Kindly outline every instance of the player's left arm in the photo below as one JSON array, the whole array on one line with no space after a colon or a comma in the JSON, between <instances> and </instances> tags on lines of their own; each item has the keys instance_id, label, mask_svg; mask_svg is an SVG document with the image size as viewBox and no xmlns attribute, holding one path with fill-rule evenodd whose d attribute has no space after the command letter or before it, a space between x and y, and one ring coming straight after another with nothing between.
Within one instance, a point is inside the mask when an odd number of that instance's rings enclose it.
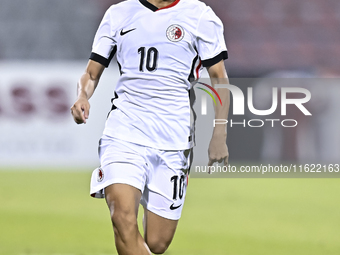
<instances>
[{"instance_id":1,"label":"player's left arm","mask_svg":"<svg viewBox=\"0 0 340 255\"><path fill-rule=\"evenodd\" d=\"M224 161L224 165L228 165L229 153L226 141L227 139L227 128L226 124L220 124L215 126L213 132L208 151L209 157L209 161L208 165L211 166L215 161L220 163ZM207 68L213 87L218 84L229 84L229 82L224 63L223 60L216 64ZM230 104L230 91L225 88L216 89L220 97L223 105L217 104L215 107L215 119L228 119L229 108Z\"/></svg>"}]
</instances>

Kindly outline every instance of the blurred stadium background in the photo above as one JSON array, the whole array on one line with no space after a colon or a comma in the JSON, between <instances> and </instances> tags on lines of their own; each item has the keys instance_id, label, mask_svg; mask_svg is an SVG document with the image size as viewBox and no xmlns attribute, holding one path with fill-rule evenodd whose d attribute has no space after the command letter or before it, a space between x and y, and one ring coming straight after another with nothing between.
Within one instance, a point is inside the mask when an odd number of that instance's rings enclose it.
<instances>
[{"instance_id":1,"label":"blurred stadium background","mask_svg":"<svg viewBox=\"0 0 340 255\"><path fill-rule=\"evenodd\" d=\"M105 73L91 102L91 111L89 123L80 127L73 123L69 109L76 97L76 83L83 71L90 53L94 34L105 11L110 5L121 1L107 0L0 0L0 254L15 255L115 254L108 214L103 201L97 201L88 197L90 172L98 165L97 144L103 129L118 71L114 63ZM238 128L229 130L228 141L232 163L243 164L250 162L256 164L265 160L278 163L287 162L297 162L340 163L339 85L336 79L328 80L339 76L340 42L340 2L336 0L205 0L215 11L225 24L225 35L230 57L226 62L227 70L232 82L244 79L239 86L244 90L249 86L265 87L262 77L275 77L279 79L308 77L325 79L311 93L317 100L310 106L313 110L313 121L308 120L298 132L269 131L265 129ZM340 254L340 236L339 203L340 187L338 179L195 179L190 180L187 202L177 235L167 254L189 255L194 254L274 255L289 254L327 255Z\"/></svg>"}]
</instances>

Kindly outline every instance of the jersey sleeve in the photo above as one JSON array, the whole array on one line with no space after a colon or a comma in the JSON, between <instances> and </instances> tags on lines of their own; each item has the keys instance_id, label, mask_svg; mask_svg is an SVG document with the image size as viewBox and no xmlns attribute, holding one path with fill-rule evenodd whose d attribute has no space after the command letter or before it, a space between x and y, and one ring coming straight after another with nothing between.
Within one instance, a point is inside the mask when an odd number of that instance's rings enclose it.
<instances>
[{"instance_id":1,"label":"jersey sleeve","mask_svg":"<svg viewBox=\"0 0 340 255\"><path fill-rule=\"evenodd\" d=\"M216 15L209 6L207 10L203 13L199 21L197 31L197 47L198 53L202 61L203 67L208 67L213 65L223 60L228 58L228 54L227 49L225 42L224 35L224 30L223 25L220 19Z\"/></svg>"},{"instance_id":2,"label":"jersey sleeve","mask_svg":"<svg viewBox=\"0 0 340 255\"><path fill-rule=\"evenodd\" d=\"M114 38L114 32L112 29L110 9L105 13L105 14L96 33L93 44L90 59L99 63L106 67L108 67L110 63L116 52L117 47L116 46L116 42Z\"/></svg>"}]
</instances>

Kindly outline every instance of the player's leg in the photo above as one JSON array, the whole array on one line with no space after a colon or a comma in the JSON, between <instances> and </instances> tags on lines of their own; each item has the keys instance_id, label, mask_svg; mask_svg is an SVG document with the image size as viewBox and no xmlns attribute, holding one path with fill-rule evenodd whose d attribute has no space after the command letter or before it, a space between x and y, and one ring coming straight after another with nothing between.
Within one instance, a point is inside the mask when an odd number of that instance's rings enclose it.
<instances>
[{"instance_id":1,"label":"player's leg","mask_svg":"<svg viewBox=\"0 0 340 255\"><path fill-rule=\"evenodd\" d=\"M164 218L144 208L144 238L147 244L151 251L155 254L163 254L167 249L171 243L175 233L178 224L178 220L172 220Z\"/></svg>"},{"instance_id":2,"label":"player's leg","mask_svg":"<svg viewBox=\"0 0 340 255\"><path fill-rule=\"evenodd\" d=\"M190 154L191 150L179 151L161 151L149 149L146 154L150 169L147 182L143 193L141 202L144 208L144 238L151 251L156 254L163 254L169 246L174 236L181 214L184 204L187 185L187 179L190 162Z\"/></svg>"},{"instance_id":3,"label":"player's leg","mask_svg":"<svg viewBox=\"0 0 340 255\"><path fill-rule=\"evenodd\" d=\"M94 171L91 180L91 195L95 197L105 197L111 213L111 218L115 236L116 247L120 255L142 255L151 254L138 230L137 220L138 208L142 192L144 189L146 178L146 163L144 159L144 154L145 148L141 146L110 137L104 135L100 142L99 151L102 166Z\"/></svg>"},{"instance_id":4,"label":"player's leg","mask_svg":"<svg viewBox=\"0 0 340 255\"><path fill-rule=\"evenodd\" d=\"M137 218L139 204L141 196L141 190L126 184L114 184L105 188L105 195L106 201L110 210L112 223L114 231L116 247L119 255L149 255L151 254L147 246L138 229Z\"/></svg>"}]
</instances>

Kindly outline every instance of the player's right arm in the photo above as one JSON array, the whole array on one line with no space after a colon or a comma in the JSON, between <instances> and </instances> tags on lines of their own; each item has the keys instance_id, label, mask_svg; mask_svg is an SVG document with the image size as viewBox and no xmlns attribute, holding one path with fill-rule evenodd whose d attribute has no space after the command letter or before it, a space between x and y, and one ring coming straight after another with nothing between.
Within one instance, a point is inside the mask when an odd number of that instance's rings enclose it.
<instances>
[{"instance_id":1,"label":"player's right arm","mask_svg":"<svg viewBox=\"0 0 340 255\"><path fill-rule=\"evenodd\" d=\"M71 108L71 112L75 122L78 124L85 124L89 116L89 111L90 107L89 100L93 94L99 82L101 76L105 68L105 66L93 60L89 60L89 61L84 74L81 77L78 83L78 98L74 104Z\"/></svg>"}]
</instances>

